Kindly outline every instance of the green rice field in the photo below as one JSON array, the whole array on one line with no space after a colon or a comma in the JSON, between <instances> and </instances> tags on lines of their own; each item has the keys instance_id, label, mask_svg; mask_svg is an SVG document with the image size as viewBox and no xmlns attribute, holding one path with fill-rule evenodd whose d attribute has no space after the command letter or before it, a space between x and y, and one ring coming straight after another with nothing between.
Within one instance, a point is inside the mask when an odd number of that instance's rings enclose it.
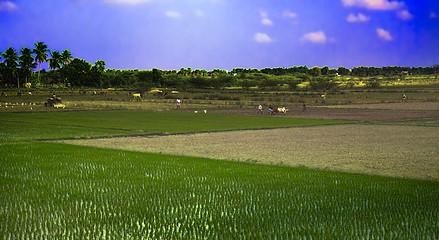
<instances>
[{"instance_id":1,"label":"green rice field","mask_svg":"<svg viewBox=\"0 0 439 240\"><path fill-rule=\"evenodd\" d=\"M237 129L287 127L350 123L345 121L317 120L221 115L197 115L188 113L116 111L108 112L15 113L0 115L0 238L5 239L438 239L439 233L439 182L422 180L395 178L270 165L255 164L211 159L104 149L33 140L101 137L166 133L182 133L202 131L219 131Z\"/></svg>"},{"instance_id":2,"label":"green rice field","mask_svg":"<svg viewBox=\"0 0 439 240\"><path fill-rule=\"evenodd\" d=\"M309 126L316 125L349 123L349 121L279 118L264 118L253 116L221 115L207 114L199 114L176 112L130 111L84 111L80 112L48 112L26 113L4 113L0 114L0 142L31 140L36 140L68 138L83 138L113 136L157 134L166 133L179 133L234 130L239 129L254 129L299 126Z\"/></svg>"}]
</instances>

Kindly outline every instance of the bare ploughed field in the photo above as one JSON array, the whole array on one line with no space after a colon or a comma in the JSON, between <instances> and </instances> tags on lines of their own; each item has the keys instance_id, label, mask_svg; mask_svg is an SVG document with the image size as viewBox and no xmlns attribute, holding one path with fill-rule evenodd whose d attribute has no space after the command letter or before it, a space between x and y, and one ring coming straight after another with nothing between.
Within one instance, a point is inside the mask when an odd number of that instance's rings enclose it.
<instances>
[{"instance_id":1,"label":"bare ploughed field","mask_svg":"<svg viewBox=\"0 0 439 240\"><path fill-rule=\"evenodd\" d=\"M304 113L301 106L294 108L290 108L288 113L286 115L280 114L274 115L278 117L307 118L318 119L357 120L370 121L394 121L412 119L439 118L439 102L409 102L405 103L388 103L344 105L314 106L309 106ZM208 109L209 113L229 114L250 115L257 115L257 110L255 106L255 109ZM263 113L266 117L268 114L268 108L265 108Z\"/></svg>"},{"instance_id":2,"label":"bare ploughed field","mask_svg":"<svg viewBox=\"0 0 439 240\"><path fill-rule=\"evenodd\" d=\"M82 140L63 140L62 142L73 144L137 151L190 156L268 164L295 166L302 166L311 168L409 178L439 180L439 127L354 124L347 125L302 127L298 127L275 129L235 131L157 136L149 136ZM298 110L288 113L286 117L296 117L338 119L373 120L394 120L432 118L437 118L428 121L436 122L439 115L439 103L419 103L400 106L400 104L364 105L351 108L347 106L337 107L315 107L304 113ZM213 110L209 112L233 114L256 114L251 110L244 111L233 110Z\"/></svg>"}]
</instances>

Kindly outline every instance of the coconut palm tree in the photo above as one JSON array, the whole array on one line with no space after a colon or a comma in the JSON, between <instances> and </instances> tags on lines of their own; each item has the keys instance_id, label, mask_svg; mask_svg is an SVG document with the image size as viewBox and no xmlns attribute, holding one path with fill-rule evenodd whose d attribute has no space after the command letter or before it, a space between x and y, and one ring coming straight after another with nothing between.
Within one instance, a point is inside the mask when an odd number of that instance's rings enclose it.
<instances>
[{"instance_id":1,"label":"coconut palm tree","mask_svg":"<svg viewBox=\"0 0 439 240\"><path fill-rule=\"evenodd\" d=\"M65 49L61 54L61 60L62 64L65 64L71 62L72 58L72 56L71 52L67 49Z\"/></svg>"},{"instance_id":2,"label":"coconut palm tree","mask_svg":"<svg viewBox=\"0 0 439 240\"><path fill-rule=\"evenodd\" d=\"M34 44L35 48L32 52L36 54L35 59L38 63L38 80L40 79L40 75L41 63L47 61L47 52L50 52L46 44L45 45L42 41L38 41L38 42Z\"/></svg>"},{"instance_id":3,"label":"coconut palm tree","mask_svg":"<svg viewBox=\"0 0 439 240\"><path fill-rule=\"evenodd\" d=\"M31 68L35 68L36 67L36 63L34 61L34 57L32 54L32 50L27 47L24 47L20 50L21 56L19 56L19 64L24 75L26 80L25 79L26 84L28 82L28 78L31 73Z\"/></svg>"},{"instance_id":4,"label":"coconut palm tree","mask_svg":"<svg viewBox=\"0 0 439 240\"><path fill-rule=\"evenodd\" d=\"M48 59L49 61L49 67L54 70L57 69L59 69L62 63L62 55L57 51L53 51L50 53L51 57L52 58Z\"/></svg>"},{"instance_id":5,"label":"coconut palm tree","mask_svg":"<svg viewBox=\"0 0 439 240\"><path fill-rule=\"evenodd\" d=\"M4 52L3 52L1 56L3 56L4 60L3 62L6 66L8 70L9 79L10 81L10 85L12 85L12 80L16 75L16 68L18 64L18 56L16 50L11 47L10 47Z\"/></svg>"}]
</instances>

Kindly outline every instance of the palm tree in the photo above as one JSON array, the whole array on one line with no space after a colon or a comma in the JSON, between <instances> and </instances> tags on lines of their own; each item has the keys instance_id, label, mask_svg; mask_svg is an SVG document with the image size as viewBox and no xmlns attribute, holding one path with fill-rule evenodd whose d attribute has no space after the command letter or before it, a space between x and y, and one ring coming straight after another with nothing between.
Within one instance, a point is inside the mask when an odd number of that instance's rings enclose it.
<instances>
[{"instance_id":1,"label":"palm tree","mask_svg":"<svg viewBox=\"0 0 439 240\"><path fill-rule=\"evenodd\" d=\"M35 59L38 63L38 81L40 78L40 73L41 63L47 61L47 52L49 52L49 48L48 50L46 43L45 45L42 41L38 41L38 42L34 44L35 48L32 52L36 54Z\"/></svg>"},{"instance_id":2,"label":"palm tree","mask_svg":"<svg viewBox=\"0 0 439 240\"><path fill-rule=\"evenodd\" d=\"M35 68L36 67L36 63L34 63L34 57L32 54L32 50L27 47L23 47L20 51L21 55L19 58L19 64L21 67L21 69L25 76L25 80L27 84L28 80L28 78L31 73L31 68Z\"/></svg>"},{"instance_id":3,"label":"palm tree","mask_svg":"<svg viewBox=\"0 0 439 240\"><path fill-rule=\"evenodd\" d=\"M70 63L72 60L72 56L71 52L67 49L65 49L61 54L61 63L62 65ZM64 78L64 85L66 85L66 82L67 78Z\"/></svg>"},{"instance_id":4,"label":"palm tree","mask_svg":"<svg viewBox=\"0 0 439 240\"><path fill-rule=\"evenodd\" d=\"M61 60L62 64L65 64L71 62L72 58L72 56L71 52L67 49L65 49L61 54Z\"/></svg>"},{"instance_id":5,"label":"palm tree","mask_svg":"<svg viewBox=\"0 0 439 240\"><path fill-rule=\"evenodd\" d=\"M18 64L17 62L18 60L18 56L16 50L11 47L10 47L4 52L3 52L1 56L2 56L6 59L2 62L4 62L9 72L10 85L12 85L12 79L15 77L16 73L16 68ZM19 88L19 83L18 86Z\"/></svg>"},{"instance_id":6,"label":"palm tree","mask_svg":"<svg viewBox=\"0 0 439 240\"><path fill-rule=\"evenodd\" d=\"M62 55L57 51L53 51L50 53L51 57L49 60L49 67L52 69L59 69L62 63Z\"/></svg>"}]
</instances>

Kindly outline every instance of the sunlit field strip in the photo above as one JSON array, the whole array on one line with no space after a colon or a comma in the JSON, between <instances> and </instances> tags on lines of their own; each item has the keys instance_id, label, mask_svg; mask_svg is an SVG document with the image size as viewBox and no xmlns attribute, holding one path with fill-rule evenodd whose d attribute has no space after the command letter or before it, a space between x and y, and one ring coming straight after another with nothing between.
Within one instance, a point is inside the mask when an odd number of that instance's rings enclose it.
<instances>
[{"instance_id":1,"label":"sunlit field strip","mask_svg":"<svg viewBox=\"0 0 439 240\"><path fill-rule=\"evenodd\" d=\"M0 235L2 239L220 239L322 239L437 239L439 226L439 182L409 180L277 166L271 166L185 157L123 151L38 142L34 143L11 143L0 145L0 197Z\"/></svg>"},{"instance_id":2,"label":"sunlit field strip","mask_svg":"<svg viewBox=\"0 0 439 240\"><path fill-rule=\"evenodd\" d=\"M278 118L226 115L198 114L171 112L135 111L102 111L98 112L90 111L88 112L64 112L24 113L5 113L0 115L0 134L1 138L0 142L28 140L57 139L55 138L80 138L110 136L151 134L164 133L177 133L232 130L241 129L285 127L349 123L346 121L305 119Z\"/></svg>"},{"instance_id":3,"label":"sunlit field strip","mask_svg":"<svg viewBox=\"0 0 439 240\"><path fill-rule=\"evenodd\" d=\"M129 130L109 129L88 127L72 126L68 126L57 124L53 124L25 122L20 122L0 121L0 143L5 143L13 141L45 140L52 139L67 139L99 137L111 136L132 135L139 134L139 131Z\"/></svg>"}]
</instances>

